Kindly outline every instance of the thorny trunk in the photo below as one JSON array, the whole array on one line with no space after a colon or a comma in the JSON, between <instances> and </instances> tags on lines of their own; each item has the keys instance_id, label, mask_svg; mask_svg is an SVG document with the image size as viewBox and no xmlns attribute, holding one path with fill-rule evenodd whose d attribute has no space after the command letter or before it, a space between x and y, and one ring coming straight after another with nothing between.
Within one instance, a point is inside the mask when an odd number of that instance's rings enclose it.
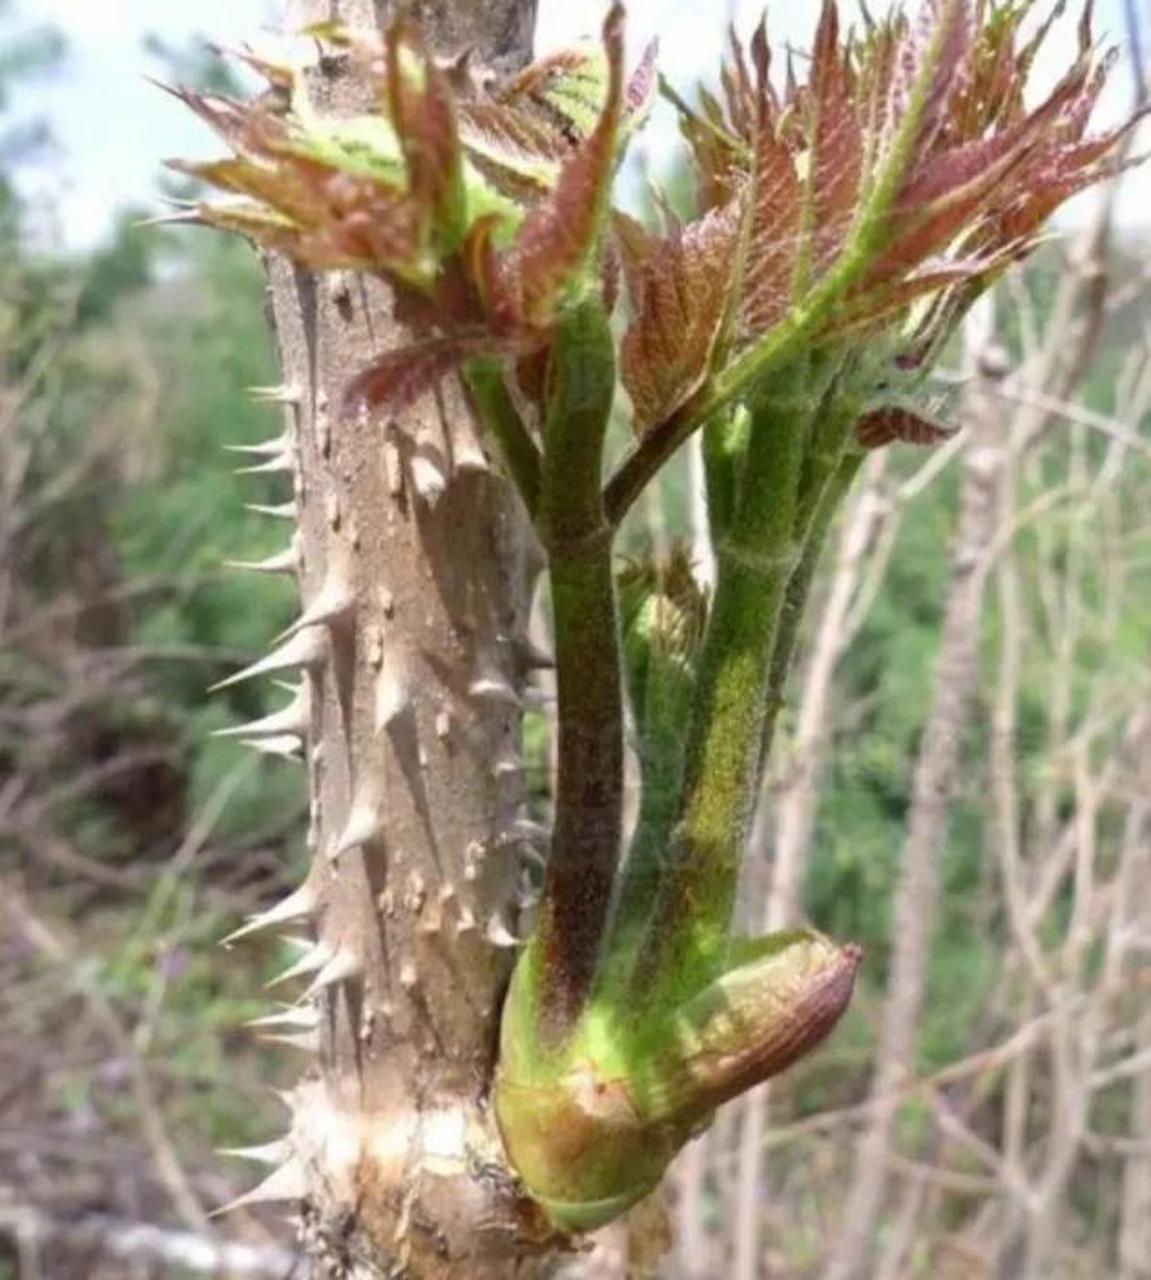
<instances>
[{"instance_id":1,"label":"thorny trunk","mask_svg":"<svg viewBox=\"0 0 1151 1280\"><path fill-rule=\"evenodd\" d=\"M977 672L979 622L990 548L995 535L997 477L1007 455L991 382L992 350L984 359L966 416L971 435L963 459L959 520L953 551L940 646L933 677L931 704L916 763L907 836L902 852L893 926L894 950L871 1092L872 1107L868 1126L860 1140L842 1226L827 1274L827 1280L860 1280L870 1274L870 1257L886 1184L886 1171L899 1090L914 1065L915 1047L939 886L939 860L959 758L959 748Z\"/></svg>"},{"instance_id":2,"label":"thorny trunk","mask_svg":"<svg viewBox=\"0 0 1151 1280\"><path fill-rule=\"evenodd\" d=\"M516 1254L539 1242L528 1207L516 1197L484 1099L495 1047L519 870L519 649L537 560L511 489L489 467L454 383L394 420L378 421L341 411L342 394L352 376L406 335L392 316L387 288L360 277L306 274L277 258L267 266L296 466L297 547L306 619L325 614L294 637L304 670L314 860L301 903L315 921L316 947L304 955L314 977L321 1078L296 1090L285 1192L304 1194L304 1237L323 1276L502 1276L517 1273ZM426 30L443 54L473 48L481 58L507 67L527 58L534 12L533 0L471 0L418 5ZM337 115L364 108L364 87L340 59L325 59L310 74L317 108ZM335 17L349 26L370 26L385 17L380 1L298 0L289 16L294 25Z\"/></svg>"}]
</instances>

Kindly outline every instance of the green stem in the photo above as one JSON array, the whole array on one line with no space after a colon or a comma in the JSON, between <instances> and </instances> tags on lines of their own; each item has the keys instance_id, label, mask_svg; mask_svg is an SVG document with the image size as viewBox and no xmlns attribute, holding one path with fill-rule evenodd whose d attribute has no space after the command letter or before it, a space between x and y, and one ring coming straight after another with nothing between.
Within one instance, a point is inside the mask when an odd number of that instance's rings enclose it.
<instances>
[{"instance_id":1,"label":"green stem","mask_svg":"<svg viewBox=\"0 0 1151 1280\"><path fill-rule=\"evenodd\" d=\"M607 318L597 298L578 305L558 326L552 358L538 527L548 555L554 617L558 737L558 760L553 833L539 927L528 962L536 965L537 1009L542 1037L556 1044L573 1027L590 991L609 909L622 829L623 765L623 711L618 626L611 558L612 531L604 517L601 494L602 451L614 394L614 348Z\"/></svg>"},{"instance_id":2,"label":"green stem","mask_svg":"<svg viewBox=\"0 0 1151 1280\"><path fill-rule=\"evenodd\" d=\"M636 991L652 991L656 981L679 989L707 980L723 961L738 871L758 789L763 720L770 666L787 586L797 565L797 500L811 408L802 369L791 373L785 392L760 405L753 415L738 507L728 536L717 545L717 586L699 663L694 703L688 730L681 807L647 941L636 970Z\"/></svg>"},{"instance_id":3,"label":"green stem","mask_svg":"<svg viewBox=\"0 0 1151 1280\"><path fill-rule=\"evenodd\" d=\"M531 436L507 388L503 361L495 357L478 357L469 361L464 368L464 384L475 412L497 442L505 465L532 518L536 517L539 501L542 465L540 450Z\"/></svg>"},{"instance_id":4,"label":"green stem","mask_svg":"<svg viewBox=\"0 0 1151 1280\"><path fill-rule=\"evenodd\" d=\"M846 453L827 478L803 540L802 556L785 592L769 673L761 756L765 762L769 755L779 711L784 704L783 692L793 661L811 587L833 518L856 475L863 460L862 453Z\"/></svg>"},{"instance_id":5,"label":"green stem","mask_svg":"<svg viewBox=\"0 0 1151 1280\"><path fill-rule=\"evenodd\" d=\"M734 518L738 494L740 462L746 453L749 417L741 405L734 412L722 414L705 425L702 436L702 449L705 471L709 530L713 542L718 543L726 537Z\"/></svg>"},{"instance_id":6,"label":"green stem","mask_svg":"<svg viewBox=\"0 0 1151 1280\"><path fill-rule=\"evenodd\" d=\"M606 982L625 981L634 960L633 949L656 901L679 808L685 751L684 714L690 703L692 673L684 667L684 655L660 663L657 647L653 647L646 682L644 716L647 731L640 735L641 763L641 795L639 812L614 907L612 933L608 950L613 962ZM706 471L708 521L713 542L721 542L730 530L736 508L740 467L747 448L748 414L741 408L734 413L725 413L708 423L703 433L703 453Z\"/></svg>"},{"instance_id":7,"label":"green stem","mask_svg":"<svg viewBox=\"0 0 1151 1280\"><path fill-rule=\"evenodd\" d=\"M639 737L641 772L641 794L639 811L625 866L616 892L611 933L606 953L611 965L601 976L600 990L604 993L626 977L634 958L634 950L656 898L672 830L677 816L682 782L684 751L684 714L690 703L692 676L688 659L682 654L660 653L657 641L650 656L644 698L644 725Z\"/></svg>"},{"instance_id":8,"label":"green stem","mask_svg":"<svg viewBox=\"0 0 1151 1280\"><path fill-rule=\"evenodd\" d=\"M727 370L671 416L645 433L634 448L620 460L604 488L604 503L607 519L617 528L635 501L665 463L688 438L705 423L720 416L748 393L752 386L783 365L794 356L807 327L806 316L794 311L786 320L759 340Z\"/></svg>"}]
</instances>

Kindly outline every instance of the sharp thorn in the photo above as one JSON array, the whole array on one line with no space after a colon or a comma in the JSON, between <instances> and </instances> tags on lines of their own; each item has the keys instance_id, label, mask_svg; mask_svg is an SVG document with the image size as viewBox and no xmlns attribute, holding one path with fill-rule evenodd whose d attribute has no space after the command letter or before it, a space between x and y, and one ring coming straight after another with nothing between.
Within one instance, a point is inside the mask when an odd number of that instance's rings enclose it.
<instances>
[{"instance_id":1,"label":"sharp thorn","mask_svg":"<svg viewBox=\"0 0 1151 1280\"><path fill-rule=\"evenodd\" d=\"M258 675L313 666L321 662L326 654L326 644L322 634L313 629L300 632L265 657L210 687L209 693L229 687Z\"/></svg>"},{"instance_id":2,"label":"sharp thorn","mask_svg":"<svg viewBox=\"0 0 1151 1280\"><path fill-rule=\"evenodd\" d=\"M290 1140L286 1138L255 1146L238 1148L219 1148L216 1153L218 1155L248 1160L273 1166L280 1166L291 1158L293 1149Z\"/></svg>"},{"instance_id":3,"label":"sharp thorn","mask_svg":"<svg viewBox=\"0 0 1151 1280\"><path fill-rule=\"evenodd\" d=\"M170 225L205 225L203 216L198 209L184 209L133 221L132 227L143 228Z\"/></svg>"},{"instance_id":4,"label":"sharp thorn","mask_svg":"<svg viewBox=\"0 0 1151 1280\"><path fill-rule=\"evenodd\" d=\"M411 701L411 694L405 672L394 662L386 662L377 679L375 694L375 727L378 733L390 728L409 708Z\"/></svg>"},{"instance_id":5,"label":"sharp thorn","mask_svg":"<svg viewBox=\"0 0 1151 1280\"><path fill-rule=\"evenodd\" d=\"M549 846L551 841L551 833L547 827L527 817L519 817L507 828L506 837L509 841L521 841L528 844Z\"/></svg>"},{"instance_id":6,"label":"sharp thorn","mask_svg":"<svg viewBox=\"0 0 1151 1280\"><path fill-rule=\"evenodd\" d=\"M285 452L272 457L265 462L235 469L233 474L237 476L284 473L294 473L296 469L294 459L290 453Z\"/></svg>"},{"instance_id":7,"label":"sharp thorn","mask_svg":"<svg viewBox=\"0 0 1151 1280\"><path fill-rule=\"evenodd\" d=\"M250 1020L243 1025L247 1027L258 1028L281 1027L293 1027L306 1030L312 1030L318 1027L320 1018L319 1011L314 1006L304 1005L285 1006L282 1010Z\"/></svg>"},{"instance_id":8,"label":"sharp thorn","mask_svg":"<svg viewBox=\"0 0 1151 1280\"><path fill-rule=\"evenodd\" d=\"M295 521L297 517L297 509L294 500L281 504L274 505L256 504L245 504L244 509L253 513L266 515L275 518L286 519Z\"/></svg>"},{"instance_id":9,"label":"sharp thorn","mask_svg":"<svg viewBox=\"0 0 1151 1280\"><path fill-rule=\"evenodd\" d=\"M333 581L323 585L310 603L306 605L302 613L277 639L277 644L288 639L310 626L332 623L346 615L352 608L355 602L354 593L341 581Z\"/></svg>"},{"instance_id":10,"label":"sharp thorn","mask_svg":"<svg viewBox=\"0 0 1151 1280\"><path fill-rule=\"evenodd\" d=\"M275 457L290 451L293 446L293 441L289 433L284 433L277 437L253 444L224 446L228 452L249 455Z\"/></svg>"},{"instance_id":11,"label":"sharp thorn","mask_svg":"<svg viewBox=\"0 0 1151 1280\"><path fill-rule=\"evenodd\" d=\"M272 386L253 386L246 389L249 397L260 403L299 404L302 396L298 388L292 384L280 384Z\"/></svg>"},{"instance_id":12,"label":"sharp thorn","mask_svg":"<svg viewBox=\"0 0 1151 1280\"><path fill-rule=\"evenodd\" d=\"M320 971L333 958L334 954L330 947L322 942L308 945L307 950L290 966L266 984L267 989L273 988L299 977Z\"/></svg>"},{"instance_id":13,"label":"sharp thorn","mask_svg":"<svg viewBox=\"0 0 1151 1280\"><path fill-rule=\"evenodd\" d=\"M416 452L411 461L411 472L413 488L420 499L430 507L434 507L446 491L447 483L443 472L428 456Z\"/></svg>"},{"instance_id":14,"label":"sharp thorn","mask_svg":"<svg viewBox=\"0 0 1151 1280\"><path fill-rule=\"evenodd\" d=\"M301 689L284 708L259 719L240 725L214 731L212 737L241 738L249 741L258 739L291 736L302 740L309 726L310 714L310 695Z\"/></svg>"},{"instance_id":15,"label":"sharp thorn","mask_svg":"<svg viewBox=\"0 0 1151 1280\"><path fill-rule=\"evenodd\" d=\"M473 679L468 688L468 696L477 701L486 701L518 709L522 704L522 699L509 682L497 673L484 673Z\"/></svg>"},{"instance_id":16,"label":"sharp thorn","mask_svg":"<svg viewBox=\"0 0 1151 1280\"><path fill-rule=\"evenodd\" d=\"M537 845L525 842L519 844L520 855L524 863L532 865L542 872L546 871L547 861L546 855Z\"/></svg>"},{"instance_id":17,"label":"sharp thorn","mask_svg":"<svg viewBox=\"0 0 1151 1280\"><path fill-rule=\"evenodd\" d=\"M230 1212L238 1208L253 1204L303 1199L307 1189L303 1168L293 1160L277 1169L258 1186L211 1213L209 1217L214 1218Z\"/></svg>"},{"instance_id":18,"label":"sharp thorn","mask_svg":"<svg viewBox=\"0 0 1151 1280\"><path fill-rule=\"evenodd\" d=\"M380 835L384 828L384 822L378 806L372 803L354 802L350 813L343 830L329 852L329 856L333 861L356 847L369 843Z\"/></svg>"},{"instance_id":19,"label":"sharp thorn","mask_svg":"<svg viewBox=\"0 0 1151 1280\"><path fill-rule=\"evenodd\" d=\"M490 462L477 442L473 438L469 439L465 438L453 451L453 462L454 470L460 474L467 474L478 475L490 473L492 469Z\"/></svg>"},{"instance_id":20,"label":"sharp thorn","mask_svg":"<svg viewBox=\"0 0 1151 1280\"><path fill-rule=\"evenodd\" d=\"M302 998L308 1000L326 988L345 982L359 975L362 969L359 957L351 950L340 950L335 952L324 966L318 972Z\"/></svg>"},{"instance_id":21,"label":"sharp thorn","mask_svg":"<svg viewBox=\"0 0 1151 1280\"><path fill-rule=\"evenodd\" d=\"M499 757L492 767L493 775L497 777L510 777L522 772L524 766L521 758L513 753Z\"/></svg>"},{"instance_id":22,"label":"sharp thorn","mask_svg":"<svg viewBox=\"0 0 1151 1280\"><path fill-rule=\"evenodd\" d=\"M302 744L300 739L294 735L285 735L276 737L253 739L240 739L240 745L260 753L294 761L302 762Z\"/></svg>"},{"instance_id":23,"label":"sharp thorn","mask_svg":"<svg viewBox=\"0 0 1151 1280\"><path fill-rule=\"evenodd\" d=\"M287 897L265 911L252 915L245 924L223 939L222 945L227 946L245 937L268 928L314 917L318 906L316 895L309 882L306 882Z\"/></svg>"},{"instance_id":24,"label":"sharp thorn","mask_svg":"<svg viewBox=\"0 0 1151 1280\"><path fill-rule=\"evenodd\" d=\"M226 567L236 569L271 574L292 574L298 569L300 561L296 546L291 546L285 550L258 561L230 560L224 562Z\"/></svg>"},{"instance_id":25,"label":"sharp thorn","mask_svg":"<svg viewBox=\"0 0 1151 1280\"><path fill-rule=\"evenodd\" d=\"M513 653L524 669L531 670L544 670L554 668L555 664L554 655L535 642L531 636L525 634L513 641Z\"/></svg>"},{"instance_id":26,"label":"sharp thorn","mask_svg":"<svg viewBox=\"0 0 1151 1280\"><path fill-rule=\"evenodd\" d=\"M485 936L488 941L498 948L507 949L516 948L522 946L524 941L514 935L504 922L498 915L491 918L485 931Z\"/></svg>"},{"instance_id":27,"label":"sharp thorn","mask_svg":"<svg viewBox=\"0 0 1151 1280\"><path fill-rule=\"evenodd\" d=\"M303 1051L310 1054L318 1054L321 1044L319 1031L308 1031L297 1034L272 1034L260 1036L260 1040L265 1043L272 1043Z\"/></svg>"}]
</instances>

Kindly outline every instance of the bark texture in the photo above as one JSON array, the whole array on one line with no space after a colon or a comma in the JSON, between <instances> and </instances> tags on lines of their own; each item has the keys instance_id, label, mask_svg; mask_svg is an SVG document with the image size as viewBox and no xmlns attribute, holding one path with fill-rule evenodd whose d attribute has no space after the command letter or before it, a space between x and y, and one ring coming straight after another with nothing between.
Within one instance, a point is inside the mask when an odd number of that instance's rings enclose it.
<instances>
[{"instance_id":1,"label":"bark texture","mask_svg":"<svg viewBox=\"0 0 1151 1280\"><path fill-rule=\"evenodd\" d=\"M304 671L313 865L299 902L315 939L297 967L311 977L321 1072L294 1092L288 1164L273 1175L286 1198L303 1194L305 1240L321 1276L479 1276L520 1274L522 1255L547 1246L549 1233L517 1192L484 1100L516 931L524 852L519 755L522 638L538 559L512 490L491 468L454 383L391 421L348 412L342 406L344 387L379 352L413 339L392 315L389 291L378 283L338 273L317 276L272 259L268 264L270 302L282 361L298 528L294 540L304 608L291 656ZM534 12L532 0L476 0L413 5L438 52L455 55L470 47L481 62L510 65L527 59ZM309 74L317 109L337 116L366 108L365 88L340 58L324 58ZM288 16L293 25L330 18L358 27L384 20L386 6L374 0L298 0Z\"/></svg>"}]
</instances>

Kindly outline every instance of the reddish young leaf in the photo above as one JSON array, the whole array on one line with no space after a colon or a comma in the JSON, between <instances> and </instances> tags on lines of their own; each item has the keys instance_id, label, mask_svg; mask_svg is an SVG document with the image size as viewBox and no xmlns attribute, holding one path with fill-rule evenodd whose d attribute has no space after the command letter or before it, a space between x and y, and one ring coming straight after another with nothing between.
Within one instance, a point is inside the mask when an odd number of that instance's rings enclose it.
<instances>
[{"instance_id":1,"label":"reddish young leaf","mask_svg":"<svg viewBox=\"0 0 1151 1280\"><path fill-rule=\"evenodd\" d=\"M660 242L659 237L636 219L617 210L613 211L611 226L613 239L629 297L635 302L641 292L644 273L652 256Z\"/></svg>"},{"instance_id":2,"label":"reddish young leaf","mask_svg":"<svg viewBox=\"0 0 1151 1280\"><path fill-rule=\"evenodd\" d=\"M519 300L505 264L492 241L499 224L498 215L489 215L476 221L469 230L465 242L465 259L467 275L479 293L484 313L497 333L512 332L522 323Z\"/></svg>"},{"instance_id":3,"label":"reddish young leaf","mask_svg":"<svg viewBox=\"0 0 1151 1280\"><path fill-rule=\"evenodd\" d=\"M680 105L681 129L693 151L699 177L701 207L708 209L728 207L738 195L743 199L747 226L740 231L743 238L738 284L740 328L751 335L765 331L779 320L791 303L794 272L802 233L803 189L793 148L796 138L786 127L779 100L769 81L770 53L764 20L760 21L750 42L751 66L734 31L731 36L731 61L723 77L727 114L710 95L702 94L703 118Z\"/></svg>"},{"instance_id":4,"label":"reddish young leaf","mask_svg":"<svg viewBox=\"0 0 1151 1280\"><path fill-rule=\"evenodd\" d=\"M721 83L727 108L727 115L734 133L749 143L753 143L762 111L760 88L767 84L766 67L758 77L752 75L744 48L733 26L729 31L730 62L721 68ZM765 18L761 18L755 38L759 39L758 49L766 50Z\"/></svg>"},{"instance_id":5,"label":"reddish young leaf","mask_svg":"<svg viewBox=\"0 0 1151 1280\"><path fill-rule=\"evenodd\" d=\"M418 288L427 287L426 268L418 251L419 229L417 212L409 202L380 201L358 181L346 175L338 175L328 180L327 195L334 215L301 232L297 256L301 263L316 269L328 270L353 265L358 269L389 275L399 284L409 283Z\"/></svg>"},{"instance_id":6,"label":"reddish young leaf","mask_svg":"<svg viewBox=\"0 0 1151 1280\"><path fill-rule=\"evenodd\" d=\"M919 155L929 151L948 124L953 100L970 74L968 58L972 43L973 29L969 0L926 0L914 24L907 32L896 55L893 71L890 116L891 131L897 130L914 92L925 92L920 87L922 76L930 74L919 114L915 150Z\"/></svg>"},{"instance_id":7,"label":"reddish young leaf","mask_svg":"<svg viewBox=\"0 0 1151 1280\"><path fill-rule=\"evenodd\" d=\"M866 184L873 178L876 158L881 141L889 136L888 118L892 105L890 87L894 74L903 34L900 24L892 20L880 24L871 19L857 45L856 96L861 124L865 132L866 172L863 177Z\"/></svg>"},{"instance_id":8,"label":"reddish young leaf","mask_svg":"<svg viewBox=\"0 0 1151 1280\"><path fill-rule=\"evenodd\" d=\"M864 449L871 450L896 442L924 445L937 444L948 439L956 433L956 429L937 422L920 413L901 406L887 406L865 414L856 424L855 433L857 443Z\"/></svg>"},{"instance_id":9,"label":"reddish young leaf","mask_svg":"<svg viewBox=\"0 0 1151 1280\"><path fill-rule=\"evenodd\" d=\"M361 405L393 414L399 414L461 363L469 353L457 338L437 338L387 352L355 376L344 391L344 412L349 412Z\"/></svg>"},{"instance_id":10,"label":"reddish young leaf","mask_svg":"<svg viewBox=\"0 0 1151 1280\"><path fill-rule=\"evenodd\" d=\"M542 341L538 346L530 349L516 359L514 366L514 384L516 389L527 403L533 407L538 420L542 420L547 400L548 379L551 357L551 344Z\"/></svg>"},{"instance_id":11,"label":"reddish young leaf","mask_svg":"<svg viewBox=\"0 0 1151 1280\"><path fill-rule=\"evenodd\" d=\"M642 265L630 272L636 316L624 337L621 349L621 375L634 404L636 429L641 431L668 417L701 386L709 371L714 347L725 317L742 211L734 203L652 245Z\"/></svg>"},{"instance_id":12,"label":"reddish young leaf","mask_svg":"<svg viewBox=\"0 0 1151 1280\"><path fill-rule=\"evenodd\" d=\"M386 85L390 118L403 152L408 175L409 196L453 248L463 239L465 210L462 180L462 155L451 88L413 28L403 21L393 23L387 34L387 64Z\"/></svg>"},{"instance_id":13,"label":"reddish young leaf","mask_svg":"<svg viewBox=\"0 0 1151 1280\"><path fill-rule=\"evenodd\" d=\"M197 214L317 267L347 266L384 275L401 288L400 304L443 338L412 360L411 375L448 363L446 344L484 340L541 351L565 289L579 277L614 289L616 255L639 313L626 339L626 368L641 425L675 412L707 375L716 349L753 341L805 303L814 284L829 280L857 225L869 231L836 298L825 289L809 314L813 341L864 342L887 330L902 361L932 352L993 275L1034 247L1041 224L1069 195L1109 174L1121 129L1092 138L1086 128L1109 67L1096 56L1089 19L1080 24L1078 53L1069 71L1036 109L1026 107L1024 86L1049 20L1025 43L1020 36L1034 0L923 0L912 22L899 9L880 22L866 15L859 36L842 38L835 0L825 0L810 61L788 57L780 91L769 81L770 50L762 23L745 49L733 36L720 99L704 92L697 112L681 105L681 127L693 151L703 211L716 214L659 240L616 216L610 243L602 241L610 182L623 138L647 107L655 84L653 48L627 80L623 72L622 8L616 3L605 21L603 52L566 52L539 62L502 87L481 89L461 71L440 71L410 26L393 27L383 59L378 46L350 45L388 104L391 119L320 128L290 108L295 82L278 67L253 64L281 94L276 107L179 92L232 146L234 159L190 171L243 199ZM489 214L465 227L464 151L470 168L528 209L510 249L503 248ZM890 161L899 135L908 143L892 202L864 223L858 218ZM743 214L733 235L714 235L738 207ZM400 374L385 363L375 382L387 389ZM716 279L725 281L727 304L716 301ZM915 109L914 138L899 129Z\"/></svg>"},{"instance_id":14,"label":"reddish young leaf","mask_svg":"<svg viewBox=\"0 0 1151 1280\"><path fill-rule=\"evenodd\" d=\"M216 95L200 94L184 88L165 85L157 81L153 81L159 88L177 98L203 120L240 155L274 154L287 142L288 125L281 115L267 110L259 102L251 103Z\"/></svg>"},{"instance_id":15,"label":"reddish young leaf","mask_svg":"<svg viewBox=\"0 0 1151 1280\"><path fill-rule=\"evenodd\" d=\"M859 192L862 160L862 132L854 101L852 79L845 54L839 47L837 8L832 0L826 0L816 35L809 92L811 117L806 212L811 224L807 266L817 279L838 255L853 220Z\"/></svg>"},{"instance_id":16,"label":"reddish young leaf","mask_svg":"<svg viewBox=\"0 0 1151 1280\"><path fill-rule=\"evenodd\" d=\"M513 343L499 343L483 333L460 333L430 339L385 353L353 378L345 389L343 398L345 412L350 412L361 405L395 415L401 412L471 357L482 354L514 354L518 347Z\"/></svg>"},{"instance_id":17,"label":"reddish young leaf","mask_svg":"<svg viewBox=\"0 0 1151 1280\"><path fill-rule=\"evenodd\" d=\"M640 61L628 80L624 93L624 117L630 122L643 119L649 111L655 98L657 83L657 73L658 39L653 39L646 46Z\"/></svg>"},{"instance_id":18,"label":"reddish young leaf","mask_svg":"<svg viewBox=\"0 0 1151 1280\"><path fill-rule=\"evenodd\" d=\"M577 75L589 61L589 54L579 49L565 49L540 57L521 70L505 87L501 95L501 100L509 102L526 99L541 99L557 80Z\"/></svg>"},{"instance_id":19,"label":"reddish young leaf","mask_svg":"<svg viewBox=\"0 0 1151 1280\"><path fill-rule=\"evenodd\" d=\"M944 259L925 262L912 275L887 281L879 280L869 289L862 289L851 295L833 311L826 328L820 335L842 337L849 333L860 335L884 327L925 295L938 294L949 287L987 276L1003 266L1005 262L999 257L972 257L953 261Z\"/></svg>"},{"instance_id":20,"label":"reddish young leaf","mask_svg":"<svg viewBox=\"0 0 1151 1280\"><path fill-rule=\"evenodd\" d=\"M514 268L519 284L523 315L528 324L547 325L563 287L588 258L597 242L604 216L606 200L616 160L616 144L622 107L623 45L623 8L616 2L605 20L603 35L609 70L607 98L597 127L564 166L553 194L529 213L520 230L514 250Z\"/></svg>"},{"instance_id":21,"label":"reddish young leaf","mask_svg":"<svg viewBox=\"0 0 1151 1280\"><path fill-rule=\"evenodd\" d=\"M197 207L193 215L183 220L196 222L241 236L266 249L291 255L295 252L299 241L299 230L296 225L261 203L246 200L222 203L202 204Z\"/></svg>"},{"instance_id":22,"label":"reddish young leaf","mask_svg":"<svg viewBox=\"0 0 1151 1280\"><path fill-rule=\"evenodd\" d=\"M251 197L255 204L249 211L242 228L237 226L234 206L205 204L200 211L205 221L229 230L240 229L261 244L283 250L290 244L290 253L304 264L320 269L353 268L378 271L391 269L403 277L417 257L417 231L413 207L393 189L372 179L358 177L285 153L273 164L238 158L200 164L175 163L174 168L236 194ZM268 216L262 220L252 217L253 208L263 208Z\"/></svg>"},{"instance_id":23,"label":"reddish young leaf","mask_svg":"<svg viewBox=\"0 0 1151 1280\"><path fill-rule=\"evenodd\" d=\"M949 149L923 161L907 180L890 216L895 232L885 253L878 257L868 276L884 280L915 267L925 258L950 246L964 228L973 228L981 216L991 216L1042 186L1042 172L1063 149L1059 123L1084 92L1084 78L1078 69L1063 80L1034 112L998 133ZM985 250L998 246L980 241L979 248Z\"/></svg>"},{"instance_id":24,"label":"reddish young leaf","mask_svg":"<svg viewBox=\"0 0 1151 1280\"><path fill-rule=\"evenodd\" d=\"M733 188L733 177L741 171L746 172L746 157L742 156L740 142L725 130L695 113L681 107L679 114L679 129L692 153L695 169L697 206L701 212L722 206L730 199Z\"/></svg>"},{"instance_id":25,"label":"reddish young leaf","mask_svg":"<svg viewBox=\"0 0 1151 1280\"><path fill-rule=\"evenodd\" d=\"M791 303L794 269L800 244L803 192L795 161L789 148L774 132L769 125L765 125L756 147L751 196L752 206L742 293L742 323L753 334L767 331L785 315Z\"/></svg>"},{"instance_id":26,"label":"reddish young leaf","mask_svg":"<svg viewBox=\"0 0 1151 1280\"><path fill-rule=\"evenodd\" d=\"M572 141L554 119L548 119L523 104L490 100L458 103L458 113L463 144L473 165L497 188L512 197L530 201L538 198L553 187L562 165L574 150Z\"/></svg>"}]
</instances>

